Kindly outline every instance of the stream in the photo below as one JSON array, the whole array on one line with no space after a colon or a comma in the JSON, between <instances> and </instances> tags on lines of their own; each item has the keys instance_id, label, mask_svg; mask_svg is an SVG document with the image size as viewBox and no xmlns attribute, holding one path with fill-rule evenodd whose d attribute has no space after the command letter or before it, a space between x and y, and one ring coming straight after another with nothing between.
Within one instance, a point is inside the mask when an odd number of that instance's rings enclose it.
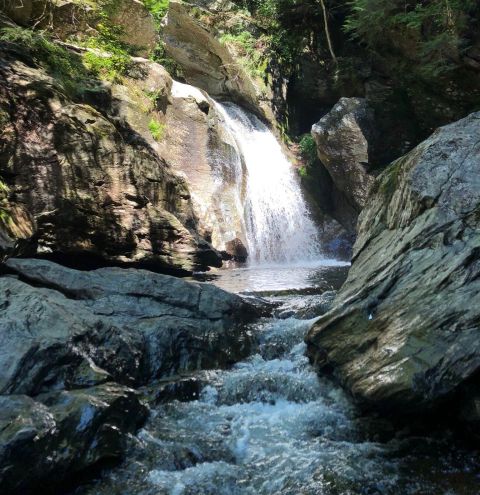
<instances>
[{"instance_id":1,"label":"stream","mask_svg":"<svg viewBox=\"0 0 480 495\"><path fill-rule=\"evenodd\" d=\"M251 327L259 345L251 356L231 369L201 372L193 377L184 377L183 385L174 386L172 396L158 394L152 403L150 417L144 428L131 438L126 460L113 470L107 470L96 480L76 489L75 495L395 495L473 495L479 493L480 468L476 454L456 446L455 436L441 427L429 437L417 436L409 429L398 430L386 420L361 415L347 395L326 377L318 377L305 356L304 335L315 320L310 318L309 311L318 312L344 280L348 267L331 262L320 265L223 270L210 278L220 286L237 292L258 293L279 305L273 317L262 320Z\"/></svg>"}]
</instances>

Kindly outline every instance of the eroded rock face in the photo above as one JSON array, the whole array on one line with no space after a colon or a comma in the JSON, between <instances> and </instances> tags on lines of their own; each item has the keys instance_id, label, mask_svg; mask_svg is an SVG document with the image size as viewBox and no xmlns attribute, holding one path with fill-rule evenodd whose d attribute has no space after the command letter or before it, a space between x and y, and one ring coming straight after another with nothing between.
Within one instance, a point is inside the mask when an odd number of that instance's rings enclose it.
<instances>
[{"instance_id":1,"label":"eroded rock face","mask_svg":"<svg viewBox=\"0 0 480 495\"><path fill-rule=\"evenodd\" d=\"M370 188L374 180L368 169L371 158L373 145L376 137L373 111L364 98L341 98L328 114L312 127L312 135L316 141L318 156L330 175L336 188L345 195L350 204L357 213L364 207Z\"/></svg>"},{"instance_id":2,"label":"eroded rock face","mask_svg":"<svg viewBox=\"0 0 480 495\"><path fill-rule=\"evenodd\" d=\"M173 171L159 153L159 144L148 127L153 120L161 130L172 82L165 70L158 65L142 59L132 60L131 75L123 83L110 86L102 82L85 90L81 100L71 98L63 86L24 54L19 59L19 53L6 47L0 65L0 111L2 122L0 137L1 174L10 188L8 209L12 218L4 226L2 241L3 253L15 252L14 246L26 244L28 253L52 256L78 254L98 257L104 262L144 264L162 270L185 272L221 265L221 256L198 234L198 225L185 179ZM152 92L155 100L147 96Z\"/></svg>"},{"instance_id":3,"label":"eroded rock face","mask_svg":"<svg viewBox=\"0 0 480 495\"><path fill-rule=\"evenodd\" d=\"M69 269L44 260L10 259L7 263L8 268L19 275L21 280L9 277L0 278L0 285L6 303L0 313L2 325L0 360L1 377L0 393L36 395L52 388L70 389L82 386L92 386L110 380L131 386L144 384L153 379L199 369L222 367L249 353L251 341L242 324L259 315L259 310L239 297L207 284L196 284L172 277L140 270L107 268L86 272Z\"/></svg>"},{"instance_id":4,"label":"eroded rock face","mask_svg":"<svg viewBox=\"0 0 480 495\"><path fill-rule=\"evenodd\" d=\"M335 300L333 309L316 323L307 337L309 355L319 368L333 370L334 374L363 405L400 413L424 411L438 406L455 396L461 398L442 409L446 412L462 404L461 394L465 383L478 391L478 372L480 368L480 341L477 336L480 317L480 194L480 113L475 113L462 120L440 129L406 156L393 163L378 179L368 202L360 217L352 267L347 281Z\"/></svg>"},{"instance_id":5,"label":"eroded rock face","mask_svg":"<svg viewBox=\"0 0 480 495\"><path fill-rule=\"evenodd\" d=\"M170 104L166 111L166 137L161 146L161 152L173 169L184 174L191 193L194 212L199 221L199 230L219 252L236 255L231 248L231 243L237 239L246 246L246 238L243 200L246 188L246 172L232 137L226 130L225 124L215 102L204 92L192 86L174 82L171 93ZM248 254L245 249L241 257L246 260Z\"/></svg>"}]
</instances>

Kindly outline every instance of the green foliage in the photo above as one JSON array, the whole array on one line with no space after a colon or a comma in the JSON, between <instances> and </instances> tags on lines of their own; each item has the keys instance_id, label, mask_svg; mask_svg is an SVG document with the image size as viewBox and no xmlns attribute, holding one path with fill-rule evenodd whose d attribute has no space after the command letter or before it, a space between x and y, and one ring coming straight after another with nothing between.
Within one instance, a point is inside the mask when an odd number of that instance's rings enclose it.
<instances>
[{"instance_id":1,"label":"green foliage","mask_svg":"<svg viewBox=\"0 0 480 495\"><path fill-rule=\"evenodd\" d=\"M399 40L404 43L413 43L413 51L417 52L420 63L418 70L420 74L427 78L435 78L454 68L461 52L465 47L465 41L463 36L469 17L478 6L476 0L426 0L421 2L400 0L351 0L349 4L350 12L346 19L344 27L346 32L350 34L353 39L364 43L374 50L381 50L395 45Z\"/></svg>"},{"instance_id":2,"label":"green foliage","mask_svg":"<svg viewBox=\"0 0 480 495\"><path fill-rule=\"evenodd\" d=\"M302 157L308 165L313 165L317 159L317 150L315 141L313 137L310 133L307 133L302 136L299 142L299 146Z\"/></svg>"},{"instance_id":3,"label":"green foliage","mask_svg":"<svg viewBox=\"0 0 480 495\"><path fill-rule=\"evenodd\" d=\"M152 118L149 123L149 129L151 133L153 138L157 141L161 141L164 138L166 129L166 125L162 123L160 123L157 119L153 118Z\"/></svg>"},{"instance_id":4,"label":"green foliage","mask_svg":"<svg viewBox=\"0 0 480 495\"><path fill-rule=\"evenodd\" d=\"M151 60L155 61L164 67L174 79L179 80L184 80L183 72L181 68L174 59L169 56L166 52L165 45L163 42L159 42L159 43L154 50L151 56Z\"/></svg>"},{"instance_id":5,"label":"green foliage","mask_svg":"<svg viewBox=\"0 0 480 495\"><path fill-rule=\"evenodd\" d=\"M241 31L235 34L231 33L224 34L220 39L222 43L233 46L239 56L242 63L247 70L252 76L264 79L268 63L268 58L265 54L266 38L262 37L259 39L255 38L249 31Z\"/></svg>"},{"instance_id":6,"label":"green foliage","mask_svg":"<svg viewBox=\"0 0 480 495\"><path fill-rule=\"evenodd\" d=\"M5 224L12 220L11 218L9 210L8 197L10 190L8 186L0 179L0 222Z\"/></svg>"},{"instance_id":7,"label":"green foliage","mask_svg":"<svg viewBox=\"0 0 480 495\"><path fill-rule=\"evenodd\" d=\"M37 63L43 67L57 80L62 83L67 92L72 96L78 95L91 78L82 62L81 57L68 50L51 40L47 33L18 27L7 27L0 30L0 41L16 44L22 47Z\"/></svg>"},{"instance_id":8,"label":"green foliage","mask_svg":"<svg viewBox=\"0 0 480 495\"><path fill-rule=\"evenodd\" d=\"M101 13L102 20L96 26L97 35L89 38L84 45L94 50L85 54L84 59L86 65L90 71L102 78L112 81L118 81L127 71L131 63L130 59L131 53L134 48L121 41L123 31L121 27L113 25L109 20L106 13Z\"/></svg>"},{"instance_id":9,"label":"green foliage","mask_svg":"<svg viewBox=\"0 0 480 495\"><path fill-rule=\"evenodd\" d=\"M160 27L161 22L167 13L169 5L169 0L143 0L145 7L150 11L154 18L158 27Z\"/></svg>"},{"instance_id":10,"label":"green foliage","mask_svg":"<svg viewBox=\"0 0 480 495\"><path fill-rule=\"evenodd\" d=\"M307 167L303 166L302 166L297 169L297 171L298 173L301 178L305 178L309 176L308 175Z\"/></svg>"}]
</instances>

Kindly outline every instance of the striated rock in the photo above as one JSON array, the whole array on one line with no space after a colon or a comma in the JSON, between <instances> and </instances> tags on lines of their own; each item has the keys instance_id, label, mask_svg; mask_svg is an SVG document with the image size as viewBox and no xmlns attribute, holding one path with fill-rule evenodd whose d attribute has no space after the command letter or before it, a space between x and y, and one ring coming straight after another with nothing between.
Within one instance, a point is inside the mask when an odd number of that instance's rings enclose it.
<instances>
[{"instance_id":1,"label":"striated rock","mask_svg":"<svg viewBox=\"0 0 480 495\"><path fill-rule=\"evenodd\" d=\"M244 324L261 314L261 309L237 296L207 284L193 283L172 277L140 270L107 268L86 272L77 271L43 260L11 259L6 262L9 269L20 276L21 280L10 277L0 278L0 287L4 302L0 310L0 320L3 331L0 335L0 393L36 395L52 389L72 389L99 384L111 380L128 385L142 385L153 379L171 376L180 372L225 367L250 353L252 340Z\"/></svg>"},{"instance_id":2,"label":"striated rock","mask_svg":"<svg viewBox=\"0 0 480 495\"><path fill-rule=\"evenodd\" d=\"M229 251L228 246L238 238L245 246L246 242L244 208L241 199L245 192L246 184L246 174L234 142L231 136L226 130L224 121L215 103L207 94L192 86L175 82L172 88L170 102L166 110L166 134L161 146L161 154L175 170L185 175L191 193L194 212L199 221L199 231L220 253ZM243 253L245 259L249 253Z\"/></svg>"},{"instance_id":3,"label":"striated rock","mask_svg":"<svg viewBox=\"0 0 480 495\"><path fill-rule=\"evenodd\" d=\"M376 181L370 198L360 217L352 267L348 279L335 300L333 309L313 326L307 337L309 355L320 369L329 369L363 405L399 413L425 411L438 406L461 393L464 384L478 388L478 372L480 368L480 341L477 336L480 317L480 195L480 113L475 113L462 120L440 129L406 156L393 163ZM443 412L455 410L463 401L459 400L441 408Z\"/></svg>"},{"instance_id":4,"label":"striated rock","mask_svg":"<svg viewBox=\"0 0 480 495\"><path fill-rule=\"evenodd\" d=\"M257 300L251 302L207 284L195 283L142 270L110 268L81 272L45 260L12 258L6 261L5 273L0 278L0 406L0 485L6 494L32 494L40 481L45 492L57 493L56 488L71 477L104 461L115 460L124 454L127 438L145 421L147 410L131 386L151 386L150 396L159 400L178 389L186 394L194 385L178 379L178 375L206 369L226 367L250 354L253 340L245 324L271 309Z\"/></svg>"},{"instance_id":5,"label":"striated rock","mask_svg":"<svg viewBox=\"0 0 480 495\"><path fill-rule=\"evenodd\" d=\"M356 212L360 212L364 206L371 186L374 180L368 171L373 142L375 138L374 116L373 111L364 99L358 98L341 98L328 114L312 127L312 135L316 141L318 156L330 175L337 189L343 193Z\"/></svg>"},{"instance_id":6,"label":"striated rock","mask_svg":"<svg viewBox=\"0 0 480 495\"><path fill-rule=\"evenodd\" d=\"M12 254L19 243L28 246L24 253L54 256L78 254L99 259L103 262L134 264L183 273L221 264L221 256L199 235L197 221L185 179L173 171L159 153L159 146L149 129L149 124L155 120L160 129L172 82L165 70L156 64L140 59L133 60L130 77L111 87L93 78L90 87L83 88L81 102L69 94L62 80L58 81L37 65L23 51L20 61L18 51L6 47L0 65L0 76L4 82L0 89L0 113L3 123L0 135L1 173L10 189L8 208L11 218L4 226L1 242L2 253ZM154 90L154 102L147 96Z\"/></svg>"},{"instance_id":7,"label":"striated rock","mask_svg":"<svg viewBox=\"0 0 480 495\"><path fill-rule=\"evenodd\" d=\"M179 64L188 83L201 88L209 93L212 97L227 99L238 103L271 122L276 121L271 108L262 94L267 88L258 86L226 45L221 43L211 23L217 9L229 8L222 4L218 5L214 2L197 1L187 2L180 0L170 1L163 33L167 53ZM221 24L225 26L224 11Z\"/></svg>"},{"instance_id":8,"label":"striated rock","mask_svg":"<svg viewBox=\"0 0 480 495\"><path fill-rule=\"evenodd\" d=\"M102 461L110 461L120 457L125 448L128 433L134 433L146 417L146 408L141 405L135 392L128 388L113 384L106 384L101 386L68 392L52 392L33 399L23 395L0 396L0 484L3 493L20 494L38 493L38 483L42 483L42 489L61 484L65 479Z\"/></svg>"}]
</instances>

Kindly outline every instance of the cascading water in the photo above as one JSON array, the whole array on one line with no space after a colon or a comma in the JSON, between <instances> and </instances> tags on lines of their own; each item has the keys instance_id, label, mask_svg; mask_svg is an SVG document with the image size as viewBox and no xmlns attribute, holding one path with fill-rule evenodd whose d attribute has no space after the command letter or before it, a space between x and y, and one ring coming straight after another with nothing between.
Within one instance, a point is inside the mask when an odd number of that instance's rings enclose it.
<instances>
[{"instance_id":1,"label":"cascading water","mask_svg":"<svg viewBox=\"0 0 480 495\"><path fill-rule=\"evenodd\" d=\"M217 109L224 119L226 127L236 144L238 159L243 161L247 174L247 184L244 202L244 210L248 248L251 262L257 264L307 262L316 260L321 257L319 246L318 232L311 218L293 169L273 133L256 117L231 103L217 103Z\"/></svg>"}]
</instances>

